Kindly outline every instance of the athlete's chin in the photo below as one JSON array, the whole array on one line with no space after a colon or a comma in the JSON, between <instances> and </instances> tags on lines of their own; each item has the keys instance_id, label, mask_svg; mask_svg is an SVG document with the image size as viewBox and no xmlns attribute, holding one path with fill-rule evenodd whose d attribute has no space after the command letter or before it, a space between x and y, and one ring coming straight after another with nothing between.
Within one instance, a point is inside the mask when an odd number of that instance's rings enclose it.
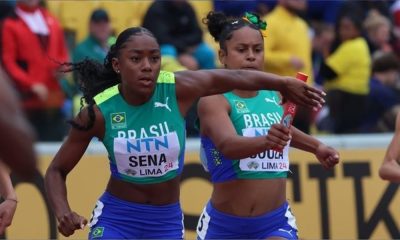
<instances>
[{"instance_id":1,"label":"athlete's chin","mask_svg":"<svg viewBox=\"0 0 400 240\"><path fill-rule=\"evenodd\" d=\"M261 69L257 67L243 67L240 69L247 70L260 71Z\"/></svg>"},{"instance_id":2,"label":"athlete's chin","mask_svg":"<svg viewBox=\"0 0 400 240\"><path fill-rule=\"evenodd\" d=\"M155 88L154 87L154 83L153 85L145 86L137 86L136 92L137 91L140 95L147 96L153 94Z\"/></svg>"},{"instance_id":3,"label":"athlete's chin","mask_svg":"<svg viewBox=\"0 0 400 240\"><path fill-rule=\"evenodd\" d=\"M141 88L154 88L155 83L156 82L151 79L140 79L138 82L138 86Z\"/></svg>"}]
</instances>

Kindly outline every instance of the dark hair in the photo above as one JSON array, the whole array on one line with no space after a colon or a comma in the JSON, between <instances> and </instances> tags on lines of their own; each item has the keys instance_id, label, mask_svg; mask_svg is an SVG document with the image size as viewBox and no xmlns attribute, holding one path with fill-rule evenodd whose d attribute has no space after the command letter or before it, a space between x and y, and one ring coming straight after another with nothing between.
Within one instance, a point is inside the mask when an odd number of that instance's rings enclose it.
<instances>
[{"instance_id":1,"label":"dark hair","mask_svg":"<svg viewBox=\"0 0 400 240\"><path fill-rule=\"evenodd\" d=\"M374 73L379 72L383 72L392 70L396 70L399 71L400 69L400 63L398 57L393 53L378 53L373 59L372 68L372 72Z\"/></svg>"},{"instance_id":2,"label":"dark hair","mask_svg":"<svg viewBox=\"0 0 400 240\"><path fill-rule=\"evenodd\" d=\"M342 43L339 32L340 23L343 19L347 19L350 20L358 31L360 36L363 36L363 20L360 14L356 11L353 13L346 11L345 11L338 16L335 23L335 39L330 49L330 52L333 53L340 45Z\"/></svg>"},{"instance_id":3,"label":"dark hair","mask_svg":"<svg viewBox=\"0 0 400 240\"><path fill-rule=\"evenodd\" d=\"M337 23L338 28L340 23L343 19L347 19L350 20L358 31L362 34L363 28L363 18L360 16L356 14L352 14L348 13L347 14L343 14L339 16L337 22Z\"/></svg>"},{"instance_id":4,"label":"dark hair","mask_svg":"<svg viewBox=\"0 0 400 240\"><path fill-rule=\"evenodd\" d=\"M216 42L219 42L220 49L226 50L226 43L225 45L226 40L230 40L232 36L233 32L243 27L247 26L256 30L261 30L258 26L247 21L242 18L228 17L223 12L218 12L210 11L207 15L203 20L203 23L206 24L210 33L213 37Z\"/></svg>"},{"instance_id":5,"label":"dark hair","mask_svg":"<svg viewBox=\"0 0 400 240\"><path fill-rule=\"evenodd\" d=\"M99 23L100 22L109 22L109 17L107 11L101 8L97 8L99 9L94 10L91 15L90 17L90 21L93 22Z\"/></svg>"},{"instance_id":6,"label":"dark hair","mask_svg":"<svg viewBox=\"0 0 400 240\"><path fill-rule=\"evenodd\" d=\"M116 41L116 43L111 46L109 51L102 64L94 60L87 58L80 62L72 63L63 63L64 66L71 67L65 72L74 71L77 73L78 79L77 83L83 95L81 99L81 111L85 103L88 105L89 122L84 126L79 124L72 120L67 121L75 128L81 130L88 130L93 127L95 119L95 115L93 107L95 103L94 98L97 94L108 88L120 83L121 82L120 75L115 72L112 66L112 59L118 57L121 49L125 48L126 44L125 44L131 36L142 34L146 34L154 38L154 36L148 29L141 27L133 27L127 29L120 33Z\"/></svg>"}]
</instances>

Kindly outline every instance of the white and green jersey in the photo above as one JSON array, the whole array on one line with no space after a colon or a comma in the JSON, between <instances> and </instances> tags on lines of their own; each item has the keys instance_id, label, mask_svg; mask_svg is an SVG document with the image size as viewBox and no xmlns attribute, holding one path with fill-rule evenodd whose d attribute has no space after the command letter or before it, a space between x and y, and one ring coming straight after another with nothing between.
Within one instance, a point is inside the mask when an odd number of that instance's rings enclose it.
<instances>
[{"instance_id":1,"label":"white and green jersey","mask_svg":"<svg viewBox=\"0 0 400 240\"><path fill-rule=\"evenodd\" d=\"M139 106L134 106L127 103L123 98L119 91L118 85L109 88L95 96L95 101L101 112L105 121L105 131L103 143L108 151L112 176L130 182L142 184L160 183L174 178L181 173L183 166L185 143L185 123L178 106L175 87L175 77L173 73L161 71L159 75L153 95L149 101Z\"/></svg>"}]
</instances>

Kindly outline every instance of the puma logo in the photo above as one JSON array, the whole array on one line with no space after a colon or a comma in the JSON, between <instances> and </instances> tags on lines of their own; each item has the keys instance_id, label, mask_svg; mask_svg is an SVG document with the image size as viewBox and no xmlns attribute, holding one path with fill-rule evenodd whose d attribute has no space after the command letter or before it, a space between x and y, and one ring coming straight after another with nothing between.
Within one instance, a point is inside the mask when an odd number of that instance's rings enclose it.
<instances>
[{"instance_id":1,"label":"puma logo","mask_svg":"<svg viewBox=\"0 0 400 240\"><path fill-rule=\"evenodd\" d=\"M154 103L154 107L157 108L162 108L162 107L167 109L167 110L171 112L171 110L168 105L168 101L169 97L167 97L165 103L157 102Z\"/></svg>"},{"instance_id":2,"label":"puma logo","mask_svg":"<svg viewBox=\"0 0 400 240\"><path fill-rule=\"evenodd\" d=\"M291 236L293 236L291 232L292 232L292 230L288 230L290 231L280 228L279 227L278 231L286 232Z\"/></svg>"},{"instance_id":3,"label":"puma logo","mask_svg":"<svg viewBox=\"0 0 400 240\"><path fill-rule=\"evenodd\" d=\"M266 102L275 103L277 105L279 105L278 101L277 103L274 96L271 100L271 98L267 98L266 96L265 100Z\"/></svg>"}]
</instances>

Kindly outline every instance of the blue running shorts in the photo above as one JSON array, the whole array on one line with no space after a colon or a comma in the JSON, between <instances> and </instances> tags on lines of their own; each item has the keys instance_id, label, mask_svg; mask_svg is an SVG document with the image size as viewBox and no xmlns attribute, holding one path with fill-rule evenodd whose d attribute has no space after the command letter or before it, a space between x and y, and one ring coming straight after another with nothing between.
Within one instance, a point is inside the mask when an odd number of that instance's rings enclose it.
<instances>
[{"instance_id":1,"label":"blue running shorts","mask_svg":"<svg viewBox=\"0 0 400 240\"><path fill-rule=\"evenodd\" d=\"M88 238L93 240L98 239L183 239L184 235L183 218L183 214L179 203L177 203L159 206L140 204L122 200L105 192L97 202L95 207L89 224L90 230Z\"/></svg>"},{"instance_id":2,"label":"blue running shorts","mask_svg":"<svg viewBox=\"0 0 400 240\"><path fill-rule=\"evenodd\" d=\"M295 218L292 214L288 203L286 202L277 209L260 216L254 217L239 217L220 212L214 208L209 201L199 219L197 230L197 240L212 239L265 239L271 237L280 237L288 239L297 239L297 228Z\"/></svg>"}]
</instances>

